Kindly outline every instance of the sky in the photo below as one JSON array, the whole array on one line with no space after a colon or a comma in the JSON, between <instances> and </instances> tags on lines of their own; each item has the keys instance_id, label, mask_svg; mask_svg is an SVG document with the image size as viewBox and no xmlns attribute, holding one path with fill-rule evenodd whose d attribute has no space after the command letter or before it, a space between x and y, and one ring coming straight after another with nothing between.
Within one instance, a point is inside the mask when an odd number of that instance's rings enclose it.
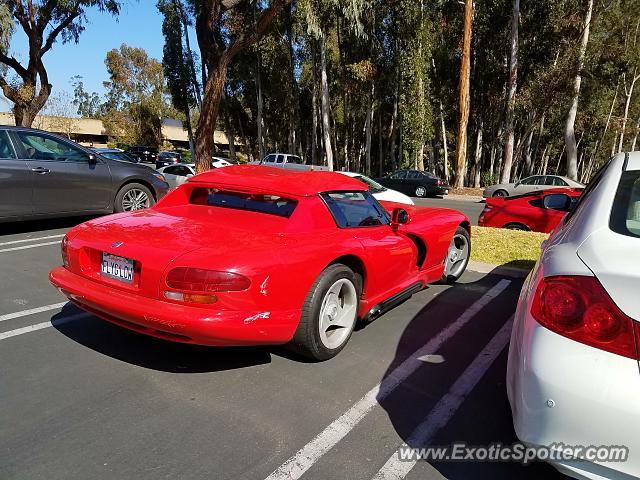
<instances>
[{"instance_id":1,"label":"sky","mask_svg":"<svg viewBox=\"0 0 640 480\"><path fill-rule=\"evenodd\" d=\"M81 35L78 44L72 43L62 44L60 38L43 58L53 89L52 95L65 91L72 93L73 89L70 83L71 76L82 75L86 91L104 93L102 82L108 79L107 71L104 63L106 52L125 43L130 46L144 48L151 57L161 61L164 41L161 30L162 18L156 7L156 0L122 0L122 8L119 17L113 17L107 13L101 13L95 8L88 9L86 29ZM10 46L11 54L24 64L28 58L28 46L27 37L21 29L17 28ZM11 105L4 97L0 103L0 110L7 110Z\"/></svg>"}]
</instances>

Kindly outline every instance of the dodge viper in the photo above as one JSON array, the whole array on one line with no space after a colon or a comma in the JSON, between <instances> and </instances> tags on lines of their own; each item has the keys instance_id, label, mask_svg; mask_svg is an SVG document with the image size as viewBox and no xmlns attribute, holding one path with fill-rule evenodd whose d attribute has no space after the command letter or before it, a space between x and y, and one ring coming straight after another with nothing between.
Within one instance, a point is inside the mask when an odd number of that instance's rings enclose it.
<instances>
[{"instance_id":1,"label":"dodge viper","mask_svg":"<svg viewBox=\"0 0 640 480\"><path fill-rule=\"evenodd\" d=\"M485 207L479 216L478 225L482 226L522 230L528 230L546 233L552 232L568 212L572 210L582 193L582 189L558 188L509 197L497 197L487 198Z\"/></svg>"},{"instance_id":2,"label":"dodge viper","mask_svg":"<svg viewBox=\"0 0 640 480\"><path fill-rule=\"evenodd\" d=\"M330 359L343 348L351 336L356 321L369 322L423 288L427 283L439 281L453 283L463 274L469 260L471 244L469 219L458 211L376 201L364 183L339 173L320 171L297 172L267 167L246 165L214 170L192 177L150 209L93 219L70 230L61 243L63 265L50 271L50 281L77 306L119 326L172 341L215 346L285 344L298 353L316 360Z\"/></svg>"}]
</instances>

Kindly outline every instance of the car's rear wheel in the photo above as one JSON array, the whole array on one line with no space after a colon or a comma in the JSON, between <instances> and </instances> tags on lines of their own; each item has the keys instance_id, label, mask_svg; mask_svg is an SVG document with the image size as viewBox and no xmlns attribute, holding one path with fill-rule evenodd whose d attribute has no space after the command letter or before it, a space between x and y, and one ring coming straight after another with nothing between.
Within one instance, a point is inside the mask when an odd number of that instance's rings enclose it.
<instances>
[{"instance_id":1,"label":"car's rear wheel","mask_svg":"<svg viewBox=\"0 0 640 480\"><path fill-rule=\"evenodd\" d=\"M495 191L493 195L493 197L506 197L508 196L508 192L506 190L500 189L496 191Z\"/></svg>"},{"instance_id":2,"label":"car's rear wheel","mask_svg":"<svg viewBox=\"0 0 640 480\"><path fill-rule=\"evenodd\" d=\"M441 282L449 284L455 283L463 274L469 262L471 250L471 242L469 233L464 227L460 226L456 230L449 247L444 262L445 268Z\"/></svg>"},{"instance_id":3,"label":"car's rear wheel","mask_svg":"<svg viewBox=\"0 0 640 480\"><path fill-rule=\"evenodd\" d=\"M145 208L149 208L155 204L155 200L150 190L144 185L136 183L130 183L121 188L115 199L115 211L120 212L133 211Z\"/></svg>"},{"instance_id":4,"label":"car's rear wheel","mask_svg":"<svg viewBox=\"0 0 640 480\"><path fill-rule=\"evenodd\" d=\"M503 228L507 229L525 231L529 231L529 229L526 225L519 223L509 223L503 226Z\"/></svg>"},{"instance_id":5,"label":"car's rear wheel","mask_svg":"<svg viewBox=\"0 0 640 480\"><path fill-rule=\"evenodd\" d=\"M293 350L303 356L319 361L326 360L335 356L342 350L347 343L353 331L357 318L359 303L362 287L360 277L343 264L333 264L326 268L314 283L306 297L303 307L299 325L289 346Z\"/></svg>"},{"instance_id":6,"label":"car's rear wheel","mask_svg":"<svg viewBox=\"0 0 640 480\"><path fill-rule=\"evenodd\" d=\"M424 186L418 186L417 188L416 186L415 193L416 197L426 197L427 190L426 189Z\"/></svg>"}]
</instances>

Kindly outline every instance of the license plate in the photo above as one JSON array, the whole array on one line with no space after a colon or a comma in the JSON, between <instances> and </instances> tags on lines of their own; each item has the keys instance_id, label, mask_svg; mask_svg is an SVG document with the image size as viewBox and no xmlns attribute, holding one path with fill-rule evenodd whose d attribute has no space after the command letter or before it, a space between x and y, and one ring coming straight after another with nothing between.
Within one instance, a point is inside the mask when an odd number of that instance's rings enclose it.
<instances>
[{"instance_id":1,"label":"license plate","mask_svg":"<svg viewBox=\"0 0 640 480\"><path fill-rule=\"evenodd\" d=\"M102 255L101 274L103 275L126 283L133 284L134 276L134 262L133 260L103 252Z\"/></svg>"}]
</instances>

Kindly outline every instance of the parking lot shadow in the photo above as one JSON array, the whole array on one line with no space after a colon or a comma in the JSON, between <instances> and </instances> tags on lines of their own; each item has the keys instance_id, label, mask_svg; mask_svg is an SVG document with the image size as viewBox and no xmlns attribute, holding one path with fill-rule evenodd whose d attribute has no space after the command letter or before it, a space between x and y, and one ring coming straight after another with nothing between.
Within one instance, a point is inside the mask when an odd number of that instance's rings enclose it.
<instances>
[{"instance_id":1,"label":"parking lot shadow","mask_svg":"<svg viewBox=\"0 0 640 480\"><path fill-rule=\"evenodd\" d=\"M95 215L91 216L88 216L77 216L61 218L31 220L16 222L6 223L2 225L2 235L9 235L36 232L41 232L49 230L64 229L71 228L84 222L92 219L96 217Z\"/></svg>"},{"instance_id":2,"label":"parking lot shadow","mask_svg":"<svg viewBox=\"0 0 640 480\"><path fill-rule=\"evenodd\" d=\"M268 347L208 347L171 342L134 332L115 325L91 315L85 313L71 304L67 304L62 311L51 319L53 326L61 333L72 340L99 353L127 363L154 370L176 373L204 373L237 369L271 363L271 354Z\"/></svg>"},{"instance_id":3,"label":"parking lot shadow","mask_svg":"<svg viewBox=\"0 0 640 480\"><path fill-rule=\"evenodd\" d=\"M453 444L463 442L470 446L489 446L494 443L510 445L518 441L512 425L512 418L506 394L505 380L507 352L505 348L455 410L460 394L449 391L453 384L458 380L514 312L522 280L515 278L507 278L511 283L499 296L490 301L459 330L450 336L444 335L443 341L435 351L416 353L453 323L473 304L505 277L493 274L483 276L471 271L463 277L461 282L439 293L413 317L400 338L394 358L381 381L382 385L394 383L399 374L397 368L412 357L417 368L396 388L388 394L378 395L378 402L386 412L395 431L408 447L419 449L431 446L449 447ZM506 463L470 461L429 461L427 462L446 478L456 480L473 478L512 479L564 478L554 468L546 464L536 463L525 467L516 462ZM430 418L426 431L435 431L425 444L415 432L419 426L424 433L425 420L436 407L444 413L455 412L449 420Z\"/></svg>"}]
</instances>

